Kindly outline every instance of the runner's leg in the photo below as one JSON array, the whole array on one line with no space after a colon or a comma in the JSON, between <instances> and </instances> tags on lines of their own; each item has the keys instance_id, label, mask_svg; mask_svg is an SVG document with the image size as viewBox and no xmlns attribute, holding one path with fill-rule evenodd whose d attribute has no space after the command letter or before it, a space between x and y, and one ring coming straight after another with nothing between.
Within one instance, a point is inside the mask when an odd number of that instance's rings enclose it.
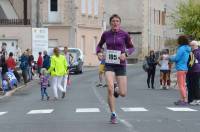
<instances>
[{"instance_id":1,"label":"runner's leg","mask_svg":"<svg viewBox=\"0 0 200 132\"><path fill-rule=\"evenodd\" d=\"M125 97L127 93L127 76L117 76L116 79L117 79L117 83L119 88L119 94L121 97Z\"/></svg>"},{"instance_id":2,"label":"runner's leg","mask_svg":"<svg viewBox=\"0 0 200 132\"><path fill-rule=\"evenodd\" d=\"M113 91L114 87L114 80L115 76L114 72L110 71L106 71L105 76L106 76L106 80L108 87L108 102L110 109L111 112L115 112L115 99L113 95L114 89Z\"/></svg>"}]
</instances>

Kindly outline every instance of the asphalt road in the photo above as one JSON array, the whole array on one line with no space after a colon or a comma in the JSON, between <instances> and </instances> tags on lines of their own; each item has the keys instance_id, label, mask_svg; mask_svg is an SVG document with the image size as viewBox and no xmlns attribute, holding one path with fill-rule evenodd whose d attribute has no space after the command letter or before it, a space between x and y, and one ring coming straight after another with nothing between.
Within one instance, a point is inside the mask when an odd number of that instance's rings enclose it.
<instances>
[{"instance_id":1,"label":"asphalt road","mask_svg":"<svg viewBox=\"0 0 200 132\"><path fill-rule=\"evenodd\" d=\"M173 105L173 102L177 100L179 95L177 89L163 90L159 90L158 77L157 75L156 90L148 89L146 85L146 75L142 70L140 64L129 66L127 71L128 75L128 94L126 98L117 98L116 110L119 123L114 125L109 123L110 113L107 105L106 88L97 88L96 85L98 78L97 71L93 70L85 72L80 75L72 75L72 85L67 90L67 94L66 98L53 101L52 98L48 101L40 101L40 88L37 80L27 85L28 86L15 92L13 96L1 99L0 102L0 132L170 132L200 132L200 106L196 106L178 107ZM47 88L51 97L53 97L51 88Z\"/></svg>"}]
</instances>

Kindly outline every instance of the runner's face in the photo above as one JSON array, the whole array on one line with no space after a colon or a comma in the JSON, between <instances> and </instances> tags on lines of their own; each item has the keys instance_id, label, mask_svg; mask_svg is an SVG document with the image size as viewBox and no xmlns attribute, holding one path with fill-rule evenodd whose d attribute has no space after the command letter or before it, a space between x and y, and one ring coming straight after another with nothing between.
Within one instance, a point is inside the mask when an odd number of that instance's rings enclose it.
<instances>
[{"instance_id":1,"label":"runner's face","mask_svg":"<svg viewBox=\"0 0 200 132\"><path fill-rule=\"evenodd\" d=\"M110 22L112 30L119 30L120 26L121 23L119 18L114 17L111 21L111 24Z\"/></svg>"}]
</instances>

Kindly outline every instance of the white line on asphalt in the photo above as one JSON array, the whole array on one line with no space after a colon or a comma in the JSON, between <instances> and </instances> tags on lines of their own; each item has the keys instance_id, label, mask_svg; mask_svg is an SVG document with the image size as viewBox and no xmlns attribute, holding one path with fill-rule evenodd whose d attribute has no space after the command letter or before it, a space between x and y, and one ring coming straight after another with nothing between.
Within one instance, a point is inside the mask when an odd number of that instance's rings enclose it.
<instances>
[{"instance_id":1,"label":"white line on asphalt","mask_svg":"<svg viewBox=\"0 0 200 132\"><path fill-rule=\"evenodd\" d=\"M43 109L39 110L32 110L26 114L48 114L53 112L55 110L51 109Z\"/></svg>"},{"instance_id":2,"label":"white line on asphalt","mask_svg":"<svg viewBox=\"0 0 200 132\"><path fill-rule=\"evenodd\" d=\"M8 113L9 112L0 112L0 116L1 116Z\"/></svg>"},{"instance_id":3,"label":"white line on asphalt","mask_svg":"<svg viewBox=\"0 0 200 132\"><path fill-rule=\"evenodd\" d=\"M77 113L81 113L94 112L100 112L99 108L77 108L76 111Z\"/></svg>"},{"instance_id":4,"label":"white line on asphalt","mask_svg":"<svg viewBox=\"0 0 200 132\"><path fill-rule=\"evenodd\" d=\"M168 107L166 108L173 111L186 112L191 111L192 112L199 111L197 110L185 107Z\"/></svg>"},{"instance_id":5,"label":"white line on asphalt","mask_svg":"<svg viewBox=\"0 0 200 132\"><path fill-rule=\"evenodd\" d=\"M149 111L147 109L140 107L129 107L125 108L121 108L123 111L128 112L144 112Z\"/></svg>"}]
</instances>

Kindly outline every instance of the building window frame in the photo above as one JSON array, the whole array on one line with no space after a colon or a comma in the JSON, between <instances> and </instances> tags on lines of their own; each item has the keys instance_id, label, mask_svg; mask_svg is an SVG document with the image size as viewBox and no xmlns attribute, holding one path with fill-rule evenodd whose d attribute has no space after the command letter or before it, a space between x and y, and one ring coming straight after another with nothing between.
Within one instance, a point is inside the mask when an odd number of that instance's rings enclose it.
<instances>
[{"instance_id":1,"label":"building window frame","mask_svg":"<svg viewBox=\"0 0 200 132\"><path fill-rule=\"evenodd\" d=\"M53 12L58 12L58 0L50 0L50 11Z\"/></svg>"},{"instance_id":2,"label":"building window frame","mask_svg":"<svg viewBox=\"0 0 200 132\"><path fill-rule=\"evenodd\" d=\"M96 18L99 14L99 0L94 0L94 15Z\"/></svg>"},{"instance_id":3,"label":"building window frame","mask_svg":"<svg viewBox=\"0 0 200 132\"><path fill-rule=\"evenodd\" d=\"M85 35L82 35L81 38L80 48L85 56L86 52L85 49L86 51L86 44L85 46L86 42L86 38Z\"/></svg>"},{"instance_id":4,"label":"building window frame","mask_svg":"<svg viewBox=\"0 0 200 132\"><path fill-rule=\"evenodd\" d=\"M81 11L82 15L86 15L86 0L81 0Z\"/></svg>"},{"instance_id":5,"label":"building window frame","mask_svg":"<svg viewBox=\"0 0 200 132\"><path fill-rule=\"evenodd\" d=\"M87 3L88 1L88 16L92 16L92 10L93 6L92 8L93 3L92 5L92 0L88 0Z\"/></svg>"}]
</instances>

